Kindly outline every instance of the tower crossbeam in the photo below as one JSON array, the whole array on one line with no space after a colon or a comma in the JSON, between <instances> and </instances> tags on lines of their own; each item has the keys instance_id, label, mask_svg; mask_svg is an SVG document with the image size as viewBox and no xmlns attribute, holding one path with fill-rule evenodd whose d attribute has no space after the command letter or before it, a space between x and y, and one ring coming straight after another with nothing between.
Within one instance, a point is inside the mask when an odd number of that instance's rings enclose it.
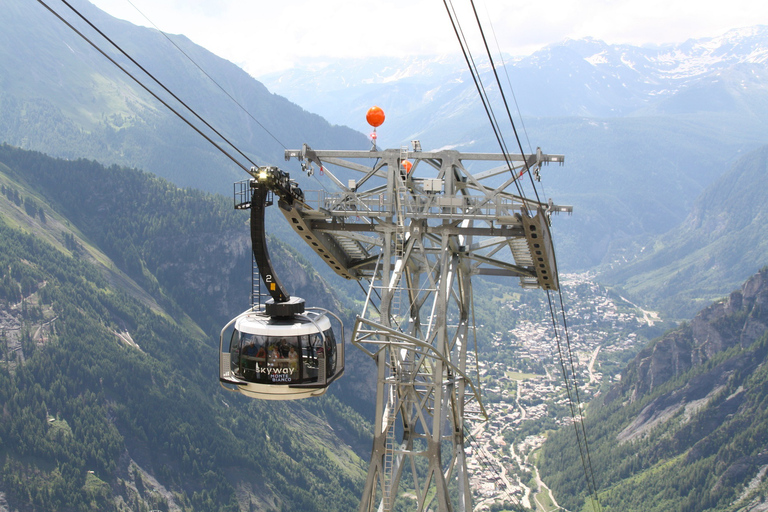
<instances>
[{"instance_id":1,"label":"tower crossbeam","mask_svg":"<svg viewBox=\"0 0 768 512\"><path fill-rule=\"evenodd\" d=\"M286 161L296 157L308 173L318 166L340 191L304 192L303 201L280 205L291 226L337 274L348 279L365 280L369 289L364 306L355 323L351 342L374 360L377 368L376 415L372 457L360 507L360 512L391 511L398 499L413 499L417 511L433 510L470 512L472 503L464 444L465 420L486 416L480 394L479 376L468 369L469 346L475 331L472 318L472 276L512 276L524 288L558 289L559 285L550 231L550 215L555 212L570 212L570 207L538 202L506 191L526 170L538 175L542 165L565 162L562 155L533 154L516 156L446 150L425 152L400 149L377 151L315 151L305 145L301 150L286 150ZM472 173L469 164L485 168Z\"/></svg>"}]
</instances>

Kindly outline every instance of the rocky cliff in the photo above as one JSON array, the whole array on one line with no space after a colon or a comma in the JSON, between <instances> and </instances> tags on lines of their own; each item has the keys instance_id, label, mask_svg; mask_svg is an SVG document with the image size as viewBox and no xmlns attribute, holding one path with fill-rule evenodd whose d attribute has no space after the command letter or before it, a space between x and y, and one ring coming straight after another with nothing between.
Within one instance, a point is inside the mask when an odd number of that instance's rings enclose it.
<instances>
[{"instance_id":1,"label":"rocky cliff","mask_svg":"<svg viewBox=\"0 0 768 512\"><path fill-rule=\"evenodd\" d=\"M744 283L740 289L733 292L726 298L699 312L691 322L669 333L641 352L628 366L622 376L622 384L612 391L611 397L628 395L633 402L639 397L654 391L660 386L711 360L714 356L734 346L747 348L768 330L768 269L763 269Z\"/></svg>"}]
</instances>

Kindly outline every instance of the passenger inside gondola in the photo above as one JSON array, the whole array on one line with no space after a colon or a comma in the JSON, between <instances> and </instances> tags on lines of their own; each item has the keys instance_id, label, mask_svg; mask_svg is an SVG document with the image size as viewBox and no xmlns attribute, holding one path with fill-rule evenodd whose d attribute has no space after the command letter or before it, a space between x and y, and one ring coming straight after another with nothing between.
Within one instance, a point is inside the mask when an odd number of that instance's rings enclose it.
<instances>
[{"instance_id":1,"label":"passenger inside gondola","mask_svg":"<svg viewBox=\"0 0 768 512\"><path fill-rule=\"evenodd\" d=\"M294 346L291 346L289 350L288 359L292 375L296 378L300 377L299 376L298 366L299 364L298 358L298 354L296 351Z\"/></svg>"},{"instance_id":2,"label":"passenger inside gondola","mask_svg":"<svg viewBox=\"0 0 768 512\"><path fill-rule=\"evenodd\" d=\"M259 383L281 384L322 382L327 378L331 378L336 373L336 342L333 331L329 329L322 333L274 338L234 331L230 343L231 367L235 376L248 382ZM324 368L324 376L319 372Z\"/></svg>"},{"instance_id":3,"label":"passenger inside gondola","mask_svg":"<svg viewBox=\"0 0 768 512\"><path fill-rule=\"evenodd\" d=\"M326 368L326 376L330 378L336 371L336 340L333 331L330 329L324 332L325 336L325 346Z\"/></svg>"},{"instance_id":4,"label":"passenger inside gondola","mask_svg":"<svg viewBox=\"0 0 768 512\"><path fill-rule=\"evenodd\" d=\"M267 365L270 367L277 367L280 356L277 346L274 344L270 346L268 356Z\"/></svg>"}]
</instances>

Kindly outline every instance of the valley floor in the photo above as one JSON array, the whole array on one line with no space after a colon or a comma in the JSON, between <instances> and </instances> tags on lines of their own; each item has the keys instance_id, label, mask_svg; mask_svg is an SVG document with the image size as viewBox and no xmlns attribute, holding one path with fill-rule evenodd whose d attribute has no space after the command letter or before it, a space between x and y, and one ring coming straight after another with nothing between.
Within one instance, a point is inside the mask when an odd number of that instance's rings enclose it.
<instances>
[{"instance_id":1,"label":"valley floor","mask_svg":"<svg viewBox=\"0 0 768 512\"><path fill-rule=\"evenodd\" d=\"M538 320L520 312L531 308L509 300L501 310L503 315L517 315L526 319L517 321L514 328L505 333L495 332L491 350L504 355L494 358L488 350L481 352L479 366L489 421L472 424L467 451L476 511L487 510L494 504L504 502L544 512L562 509L539 475L536 465L538 451L546 440L548 431L573 422L563 380L559 353L563 354L567 369L571 365L564 339L559 349L551 326L544 315ZM602 382L616 381L623 361L640 349L645 340L637 331L658 321L658 313L645 310L620 298L614 298L587 274L564 275L562 279L566 303L572 359L576 371L580 401L583 406L599 392ZM531 361L541 361L543 371L535 373L525 370Z\"/></svg>"}]
</instances>

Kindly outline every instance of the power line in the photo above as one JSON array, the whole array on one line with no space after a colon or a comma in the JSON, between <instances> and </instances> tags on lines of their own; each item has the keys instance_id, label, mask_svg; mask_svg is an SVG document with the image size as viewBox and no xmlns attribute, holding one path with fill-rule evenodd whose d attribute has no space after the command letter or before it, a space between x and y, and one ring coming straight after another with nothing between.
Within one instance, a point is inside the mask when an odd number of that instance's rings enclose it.
<instances>
[{"instance_id":1,"label":"power line","mask_svg":"<svg viewBox=\"0 0 768 512\"><path fill-rule=\"evenodd\" d=\"M61 0L64 4L114 47L157 84L190 112L244 158L254 167L259 166L240 150L230 141L204 119L193 109L182 100L151 73L126 52L116 43L105 34L66 0Z\"/></svg>"},{"instance_id":2,"label":"power line","mask_svg":"<svg viewBox=\"0 0 768 512\"><path fill-rule=\"evenodd\" d=\"M178 50L226 95L247 115L279 144L285 149L287 148L275 135L260 122L239 102L226 90L204 69L174 41L139 9L131 0L125 0L140 14Z\"/></svg>"},{"instance_id":3,"label":"power line","mask_svg":"<svg viewBox=\"0 0 768 512\"><path fill-rule=\"evenodd\" d=\"M249 168L245 166L192 123L149 88L111 57L108 54L54 10L42 0L36 0L43 6L78 35L113 64L167 108L227 157L234 163L245 171L249 173Z\"/></svg>"},{"instance_id":4,"label":"power line","mask_svg":"<svg viewBox=\"0 0 768 512\"><path fill-rule=\"evenodd\" d=\"M494 114L478 71L461 28L459 20L451 0L443 0L457 38L462 52L486 113L489 119L493 131L501 150L504 155L507 165L512 173L513 167L508 157L509 153L506 148L506 144L500 131ZM516 178L513 183L514 183L520 197L524 199L523 205L526 205L525 196ZM527 168L527 163L523 157L523 159Z\"/></svg>"}]
</instances>

